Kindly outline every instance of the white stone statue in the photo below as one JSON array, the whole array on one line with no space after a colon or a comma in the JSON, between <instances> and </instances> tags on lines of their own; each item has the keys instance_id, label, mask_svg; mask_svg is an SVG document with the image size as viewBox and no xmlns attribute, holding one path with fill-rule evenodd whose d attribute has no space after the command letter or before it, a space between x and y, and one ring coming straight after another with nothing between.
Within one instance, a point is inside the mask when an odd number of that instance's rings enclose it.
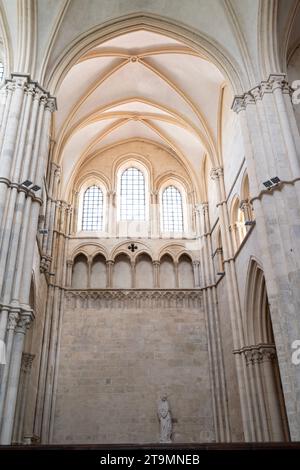
<instances>
[{"instance_id":1,"label":"white stone statue","mask_svg":"<svg viewBox=\"0 0 300 470\"><path fill-rule=\"evenodd\" d=\"M167 396L163 395L165 396L162 396L158 403L158 415L160 422L160 442L163 443L169 443L173 441L171 441L172 431L172 420L169 405L167 398Z\"/></svg>"}]
</instances>

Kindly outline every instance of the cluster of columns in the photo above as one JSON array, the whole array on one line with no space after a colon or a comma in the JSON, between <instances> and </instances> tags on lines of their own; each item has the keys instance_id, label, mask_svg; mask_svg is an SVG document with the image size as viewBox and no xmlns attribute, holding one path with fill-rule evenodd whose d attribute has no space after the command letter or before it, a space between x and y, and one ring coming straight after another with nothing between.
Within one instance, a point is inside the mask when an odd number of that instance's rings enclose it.
<instances>
[{"instance_id":1,"label":"cluster of columns","mask_svg":"<svg viewBox=\"0 0 300 470\"><path fill-rule=\"evenodd\" d=\"M40 271L43 272L49 273L52 257L52 246L54 230L55 214L58 198L58 193L60 178L60 168L55 162L50 162L49 180L48 189L46 196L46 201L45 214L43 215L42 222L39 226L40 230L40 242L41 252ZM51 154L51 148L50 150L50 156Z\"/></svg>"},{"instance_id":2,"label":"cluster of columns","mask_svg":"<svg viewBox=\"0 0 300 470\"><path fill-rule=\"evenodd\" d=\"M0 284L1 288L0 307L0 338L6 345L6 363L1 369L0 406L0 444L7 444L11 442L24 341L26 330L34 318L34 313L29 305L29 299L34 249L37 233L39 211L42 203L41 189L47 164L51 115L56 106L55 100L27 75L13 74L2 90L2 107L0 141L0 260Z\"/></svg>"},{"instance_id":3,"label":"cluster of columns","mask_svg":"<svg viewBox=\"0 0 300 470\"><path fill-rule=\"evenodd\" d=\"M52 202L55 206L52 239L52 249L50 263L48 282L48 289L43 338L40 363L40 372L39 376L35 418L33 429L33 434L40 437L42 443L50 442L54 423L53 416L55 407L57 374L58 368L58 357L61 327L63 303L66 274L66 265L67 243L71 232L72 210L71 206L64 201L58 200L56 202L53 196L50 200L50 221L52 212ZM53 169L54 179L59 178L59 173L54 165ZM54 184L58 184L57 180Z\"/></svg>"},{"instance_id":4,"label":"cluster of columns","mask_svg":"<svg viewBox=\"0 0 300 470\"><path fill-rule=\"evenodd\" d=\"M30 378L31 370L33 361L35 357L33 354L27 353L23 353L21 363L21 370L19 382L17 406L16 407L14 424L13 439L12 438L13 443L22 444L29 440L32 441L33 437L30 433L30 431L28 436L25 427L26 407L26 403L29 390Z\"/></svg>"},{"instance_id":5,"label":"cluster of columns","mask_svg":"<svg viewBox=\"0 0 300 470\"><path fill-rule=\"evenodd\" d=\"M279 365L289 424L291 440L300 440L300 418L299 411L300 371L291 361L291 343L300 337L299 313L300 309L299 287L300 281L300 177L300 139L291 98L291 91L283 74L271 74L267 80L240 96L236 96L233 103L233 110L239 114L245 149L245 155L249 178L251 201L254 209L259 243L267 289ZM269 190L264 189L263 182L275 176L280 179L280 183ZM239 315L237 310L235 324L239 325ZM253 431L246 435L253 441ZM242 341L242 332L238 329Z\"/></svg>"},{"instance_id":6,"label":"cluster of columns","mask_svg":"<svg viewBox=\"0 0 300 470\"><path fill-rule=\"evenodd\" d=\"M239 390L244 433L246 441L261 441L276 440L280 436L283 440L287 436L282 433L282 422L273 433L270 423L275 420L278 425L279 419L276 420L276 414L278 411L278 407L272 407L268 416L267 412L267 395L269 396L268 388L270 387L270 372L266 377L266 383L265 387L263 386L262 369L259 370L259 376L254 376L250 367L247 367L254 362L248 360L250 350L252 353L257 351L257 347L253 348L246 345L246 333L247 323L244 319L240 296L235 263L235 253L236 247L233 240L225 191L223 168L214 168L211 173L211 177L215 181L218 198L218 210L223 246L223 264L226 277L226 287L228 296L231 324L233 339L233 350L235 361ZM259 350L260 355L264 351L270 350L266 348ZM273 400L274 403L278 398L278 393ZM256 394L258 388L260 393Z\"/></svg>"},{"instance_id":7,"label":"cluster of columns","mask_svg":"<svg viewBox=\"0 0 300 470\"><path fill-rule=\"evenodd\" d=\"M202 283L200 286L203 291L204 308L208 337L208 349L210 369L210 375L212 394L214 424L217 440L223 442L227 442L231 441L231 434L228 405L228 401L221 336L215 270L214 272L210 220L209 216L208 203L206 202L195 206L197 232L199 236L200 262L199 267L201 271L201 277Z\"/></svg>"},{"instance_id":8,"label":"cluster of columns","mask_svg":"<svg viewBox=\"0 0 300 470\"><path fill-rule=\"evenodd\" d=\"M279 391L280 383L279 372L277 368L277 357L275 345L270 343L243 347L238 353L243 356L246 367L247 378L250 385L251 405L254 432L256 441L286 441L289 437L289 432L286 426L286 422L282 417L285 412L284 408L284 404L280 402L281 398Z\"/></svg>"}]
</instances>

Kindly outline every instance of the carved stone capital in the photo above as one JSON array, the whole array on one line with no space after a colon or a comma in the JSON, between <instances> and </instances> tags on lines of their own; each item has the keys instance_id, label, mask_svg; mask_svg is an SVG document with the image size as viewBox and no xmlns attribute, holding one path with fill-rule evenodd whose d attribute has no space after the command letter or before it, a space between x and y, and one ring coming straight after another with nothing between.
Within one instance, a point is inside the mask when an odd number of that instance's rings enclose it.
<instances>
[{"instance_id":1,"label":"carved stone capital","mask_svg":"<svg viewBox=\"0 0 300 470\"><path fill-rule=\"evenodd\" d=\"M151 200L152 204L156 204L158 203L158 199L159 191L157 190L152 190L150 194L151 194Z\"/></svg>"},{"instance_id":2,"label":"carved stone capital","mask_svg":"<svg viewBox=\"0 0 300 470\"><path fill-rule=\"evenodd\" d=\"M36 88L35 84L31 83L27 85L26 91L28 95L32 95L33 98L35 98L36 94Z\"/></svg>"},{"instance_id":3,"label":"carved stone capital","mask_svg":"<svg viewBox=\"0 0 300 470\"><path fill-rule=\"evenodd\" d=\"M5 87L7 91L13 93L11 92L15 92L14 91L16 87L15 88L15 83L11 81L8 81L5 86Z\"/></svg>"},{"instance_id":4,"label":"carved stone capital","mask_svg":"<svg viewBox=\"0 0 300 470\"><path fill-rule=\"evenodd\" d=\"M7 330L15 330L16 327L18 322L19 316L19 312L15 311L11 311L8 316L8 319Z\"/></svg>"},{"instance_id":5,"label":"carved stone capital","mask_svg":"<svg viewBox=\"0 0 300 470\"><path fill-rule=\"evenodd\" d=\"M52 113L57 110L56 98L49 96L48 95L45 108Z\"/></svg>"},{"instance_id":6,"label":"carved stone capital","mask_svg":"<svg viewBox=\"0 0 300 470\"><path fill-rule=\"evenodd\" d=\"M235 96L232 104L232 108L234 112L238 113L242 110L246 109L248 104L254 104L259 101L263 99L264 94L271 93L279 89L283 92L281 93L292 95L293 91L286 80L286 74L270 74L267 80L262 81L255 87L241 95Z\"/></svg>"},{"instance_id":7,"label":"carved stone capital","mask_svg":"<svg viewBox=\"0 0 300 470\"><path fill-rule=\"evenodd\" d=\"M223 175L223 168L221 167L217 167L219 168L213 168L210 173L210 177L214 180L221 178Z\"/></svg>"},{"instance_id":8,"label":"carved stone capital","mask_svg":"<svg viewBox=\"0 0 300 470\"><path fill-rule=\"evenodd\" d=\"M259 349L255 348L247 350L245 350L244 354L246 359L246 363L247 365L251 364L258 363L262 362L262 355Z\"/></svg>"},{"instance_id":9,"label":"carved stone capital","mask_svg":"<svg viewBox=\"0 0 300 470\"><path fill-rule=\"evenodd\" d=\"M286 79L286 75L284 74L270 74L268 81L267 81L272 92L277 89L283 90L281 91L285 93L289 93L291 92L291 88L290 88Z\"/></svg>"},{"instance_id":10,"label":"carved stone capital","mask_svg":"<svg viewBox=\"0 0 300 470\"><path fill-rule=\"evenodd\" d=\"M242 211L245 206L248 207L250 204L249 200L247 199L243 200L240 201L240 206L239 206Z\"/></svg>"},{"instance_id":11,"label":"carved stone capital","mask_svg":"<svg viewBox=\"0 0 300 470\"><path fill-rule=\"evenodd\" d=\"M42 255L40 262L40 272L43 273L49 272L51 262L51 258L50 257L46 255Z\"/></svg>"},{"instance_id":12,"label":"carved stone capital","mask_svg":"<svg viewBox=\"0 0 300 470\"><path fill-rule=\"evenodd\" d=\"M27 353L23 353L22 356L22 362L21 366L24 372L27 373L31 370L33 359L34 361L35 355Z\"/></svg>"},{"instance_id":13,"label":"carved stone capital","mask_svg":"<svg viewBox=\"0 0 300 470\"><path fill-rule=\"evenodd\" d=\"M195 213L201 213L202 207L202 205L200 204L196 204L195 203L194 208Z\"/></svg>"},{"instance_id":14,"label":"carved stone capital","mask_svg":"<svg viewBox=\"0 0 300 470\"><path fill-rule=\"evenodd\" d=\"M115 261L113 260L106 260L106 265L109 266L113 266L115 263Z\"/></svg>"},{"instance_id":15,"label":"carved stone capital","mask_svg":"<svg viewBox=\"0 0 300 470\"><path fill-rule=\"evenodd\" d=\"M24 74L12 73L10 78L6 80L6 89L13 92L18 89L23 91L28 94L32 95L34 100L37 100L41 103L45 105L48 110L52 112L57 109L56 102L56 98L50 96L49 92L45 91L36 81L31 80L30 75Z\"/></svg>"},{"instance_id":16,"label":"carved stone capital","mask_svg":"<svg viewBox=\"0 0 300 470\"><path fill-rule=\"evenodd\" d=\"M236 354L240 354L244 355L246 362L246 366L252 365L258 363L268 362L272 362L276 357L276 349L274 344L259 344L257 345L248 346L233 352Z\"/></svg>"},{"instance_id":17,"label":"carved stone capital","mask_svg":"<svg viewBox=\"0 0 300 470\"><path fill-rule=\"evenodd\" d=\"M254 88L255 96L253 96L252 91L251 89L251 91L244 94L244 99L245 107L250 104L255 104L258 99L259 99L259 94L258 96L259 91L258 88L260 87L256 87ZM256 100L255 98L256 95Z\"/></svg>"},{"instance_id":18,"label":"carved stone capital","mask_svg":"<svg viewBox=\"0 0 300 470\"><path fill-rule=\"evenodd\" d=\"M47 98L47 97L44 92L40 89L35 86L37 85L32 85L33 91L33 99L39 103L40 103L42 99L46 100Z\"/></svg>"},{"instance_id":19,"label":"carved stone capital","mask_svg":"<svg viewBox=\"0 0 300 470\"><path fill-rule=\"evenodd\" d=\"M16 328L16 333L23 334L25 335L27 330L29 329L34 318L33 312L31 311L22 311L20 315Z\"/></svg>"},{"instance_id":20,"label":"carved stone capital","mask_svg":"<svg viewBox=\"0 0 300 470\"><path fill-rule=\"evenodd\" d=\"M246 96L245 96L246 102L245 100L245 105L249 104L251 100L254 100L256 103L259 99L260 101L262 97L261 89L261 87L260 85L256 87L255 87L251 90L252 91L246 94L247 96L248 94L248 104L247 101Z\"/></svg>"},{"instance_id":21,"label":"carved stone capital","mask_svg":"<svg viewBox=\"0 0 300 470\"><path fill-rule=\"evenodd\" d=\"M116 204L116 191L114 190L109 190L107 193L109 198L110 204L112 204L115 208Z\"/></svg>"},{"instance_id":22,"label":"carved stone capital","mask_svg":"<svg viewBox=\"0 0 300 470\"><path fill-rule=\"evenodd\" d=\"M239 113L241 111L245 110L246 108L244 97L243 95L236 95L233 100L233 102L231 108L235 113Z\"/></svg>"},{"instance_id":23,"label":"carved stone capital","mask_svg":"<svg viewBox=\"0 0 300 470\"><path fill-rule=\"evenodd\" d=\"M268 345L260 347L260 351L262 356L262 362L271 362L275 360L277 355L276 354L276 349L274 345Z\"/></svg>"},{"instance_id":24,"label":"carved stone capital","mask_svg":"<svg viewBox=\"0 0 300 470\"><path fill-rule=\"evenodd\" d=\"M22 75L12 74L12 81L14 82L15 88L15 89L19 89L25 91L28 89L27 85L29 78L30 77L26 75Z\"/></svg>"},{"instance_id":25,"label":"carved stone capital","mask_svg":"<svg viewBox=\"0 0 300 470\"><path fill-rule=\"evenodd\" d=\"M209 208L208 202L202 202L204 203L195 204L194 206L194 210L196 213L203 214L208 213L208 206Z\"/></svg>"},{"instance_id":26,"label":"carved stone capital","mask_svg":"<svg viewBox=\"0 0 300 470\"><path fill-rule=\"evenodd\" d=\"M200 205L202 206L202 210L203 214L207 214L209 210L209 204L208 202L204 202Z\"/></svg>"}]
</instances>

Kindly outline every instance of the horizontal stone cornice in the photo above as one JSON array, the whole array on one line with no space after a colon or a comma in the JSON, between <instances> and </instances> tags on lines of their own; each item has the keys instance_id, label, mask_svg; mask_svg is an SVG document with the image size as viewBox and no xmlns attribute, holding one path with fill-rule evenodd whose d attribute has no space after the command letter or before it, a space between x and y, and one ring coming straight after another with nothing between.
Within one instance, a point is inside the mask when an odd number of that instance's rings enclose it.
<instances>
[{"instance_id":1,"label":"horizontal stone cornice","mask_svg":"<svg viewBox=\"0 0 300 470\"><path fill-rule=\"evenodd\" d=\"M70 289L65 292L65 299L66 307L73 308L95 308L99 309L116 308L170 308L174 307L179 308L199 308L202 303L202 292L196 289L186 290L176 289L178 290L142 289L130 289L126 290L120 289L80 290Z\"/></svg>"},{"instance_id":2,"label":"horizontal stone cornice","mask_svg":"<svg viewBox=\"0 0 300 470\"><path fill-rule=\"evenodd\" d=\"M257 345L246 346L238 350L233 351L234 354L239 354L244 356L246 361L246 365L252 365L250 364L260 363L268 361L273 361L276 357L276 349L274 344L267 344L261 343Z\"/></svg>"},{"instance_id":3,"label":"horizontal stone cornice","mask_svg":"<svg viewBox=\"0 0 300 470\"><path fill-rule=\"evenodd\" d=\"M13 189L13 188L17 190L17 192L22 192L27 196L25 197L30 197L33 201L38 202L41 206L43 203L43 201L41 197L37 196L35 192L31 189L24 186L21 183L13 182L6 178L0 177L0 184L5 184L8 188Z\"/></svg>"},{"instance_id":4,"label":"horizontal stone cornice","mask_svg":"<svg viewBox=\"0 0 300 470\"><path fill-rule=\"evenodd\" d=\"M258 85L241 95L236 95L233 100L232 106L231 107L234 112L238 113L246 108L250 104L256 104L257 101L262 100L265 94L272 93L279 88L283 91L282 92L291 96L294 90L288 85L285 74L270 74L267 80L261 81Z\"/></svg>"},{"instance_id":5,"label":"horizontal stone cornice","mask_svg":"<svg viewBox=\"0 0 300 470\"><path fill-rule=\"evenodd\" d=\"M45 106L52 112L57 110L57 105L56 98L50 95L50 93L43 88L37 81L32 80L29 74L25 74L19 73L13 72L15 73L11 73L11 77L5 80L5 85L6 89L13 91L17 88L21 88L27 93L31 93L37 98L45 101Z\"/></svg>"}]
</instances>

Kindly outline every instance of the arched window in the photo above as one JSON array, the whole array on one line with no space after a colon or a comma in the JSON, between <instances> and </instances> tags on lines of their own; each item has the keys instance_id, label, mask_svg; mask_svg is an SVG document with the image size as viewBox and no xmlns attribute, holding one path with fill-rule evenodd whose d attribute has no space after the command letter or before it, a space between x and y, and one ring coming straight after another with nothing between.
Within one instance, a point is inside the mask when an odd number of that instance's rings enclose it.
<instances>
[{"instance_id":1,"label":"arched window","mask_svg":"<svg viewBox=\"0 0 300 470\"><path fill-rule=\"evenodd\" d=\"M145 220L146 216L145 185L145 180L144 175L142 171L134 167L130 167L125 170L121 176L120 195L120 220Z\"/></svg>"},{"instance_id":2,"label":"arched window","mask_svg":"<svg viewBox=\"0 0 300 470\"><path fill-rule=\"evenodd\" d=\"M233 239L235 250L237 250L245 237L246 233L245 221L244 214L240 207L240 202L238 198L239 197L235 197L232 203L231 216L231 228Z\"/></svg>"},{"instance_id":3,"label":"arched window","mask_svg":"<svg viewBox=\"0 0 300 470\"><path fill-rule=\"evenodd\" d=\"M182 196L180 191L174 186L170 185L163 191L162 198L162 226L163 232L183 232L184 230L183 209Z\"/></svg>"},{"instance_id":4,"label":"arched window","mask_svg":"<svg viewBox=\"0 0 300 470\"><path fill-rule=\"evenodd\" d=\"M91 186L85 191L83 199L82 220L82 230L87 231L103 231L103 192L97 185Z\"/></svg>"}]
</instances>

